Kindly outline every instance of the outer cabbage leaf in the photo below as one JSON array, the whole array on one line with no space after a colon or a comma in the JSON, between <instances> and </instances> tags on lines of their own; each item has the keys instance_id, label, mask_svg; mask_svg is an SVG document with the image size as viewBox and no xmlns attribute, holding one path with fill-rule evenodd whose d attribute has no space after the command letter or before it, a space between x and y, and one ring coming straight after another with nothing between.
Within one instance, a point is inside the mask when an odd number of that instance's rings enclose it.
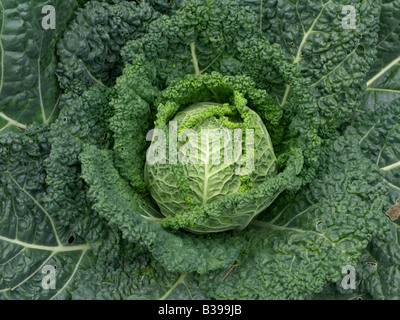
<instances>
[{"instance_id":1,"label":"outer cabbage leaf","mask_svg":"<svg viewBox=\"0 0 400 320\"><path fill-rule=\"evenodd\" d=\"M380 2L373 0L364 1L360 0L325 0L321 1L309 0L288 1L284 0L271 1L255 0L238 0L239 3L248 5L259 15L258 24L259 28L271 43L279 43L290 60L294 63L299 65L302 77L309 79L309 86L317 100L321 126L319 134L328 139L337 136L335 130L351 116L360 103L360 99L366 87L366 75L375 56L375 49L377 42L378 21L380 9ZM277 101L283 106L290 103L292 89L288 86L281 85L274 88ZM355 29L349 27L349 5L355 9Z\"/></svg>"},{"instance_id":2,"label":"outer cabbage leaf","mask_svg":"<svg viewBox=\"0 0 400 320\"><path fill-rule=\"evenodd\" d=\"M355 125L361 138L360 143L366 157L376 164L383 170L384 180L389 189L387 195L391 199L385 209L394 221L387 219L390 230L384 237L375 237L364 252L357 269L358 280L358 288L374 299L400 299L399 291L400 277L399 219L395 219L398 208L396 203L400 197L399 172L400 155L398 151L400 146L399 132L400 90L399 84L400 70L400 42L399 38L400 28L399 16L400 12L400 0L382 1L380 15L380 24L379 41L377 46L378 56L369 74L368 87L361 106L360 114L355 120Z\"/></svg>"},{"instance_id":3,"label":"outer cabbage leaf","mask_svg":"<svg viewBox=\"0 0 400 320\"><path fill-rule=\"evenodd\" d=\"M134 300L183 300L204 299L208 298L206 294L198 289L198 284L195 278L191 274L183 273L182 274L165 271L161 265L142 256L129 260L116 259L109 263L99 263L92 268L81 272L77 275L74 284L74 289L71 293L71 298L75 300L123 300L127 299Z\"/></svg>"},{"instance_id":4,"label":"outer cabbage leaf","mask_svg":"<svg viewBox=\"0 0 400 320\"><path fill-rule=\"evenodd\" d=\"M354 125L359 137L359 142L365 157L383 169L383 181L387 185L389 201L385 207L385 211L395 215L397 211L396 202L400 195L399 180L399 173L396 164L399 160L399 134L398 125L400 121L398 116L400 109L398 84L399 72L399 27L400 1L382 1L380 13L380 23L379 40L376 46L377 52L377 57L368 75L367 91L364 95L362 103L359 109L359 113L355 115ZM388 220L388 229L384 237L374 237L362 255L356 269L356 276L357 284L355 290L342 290L340 282L324 290L325 295L316 297L349 299L356 297L360 299L399 299L398 289L399 285L399 273L398 220L392 221Z\"/></svg>"},{"instance_id":5,"label":"outer cabbage leaf","mask_svg":"<svg viewBox=\"0 0 400 320\"><path fill-rule=\"evenodd\" d=\"M391 219L387 218L390 229L383 237L375 237L364 252L357 270L360 282L360 287L362 288L375 299L400 299L400 293L398 288L400 287L400 248L399 243L400 233L399 212L400 186L399 182L400 174L400 130L399 126L400 120L399 112L400 108L400 99L397 99L385 107L385 111L382 115L380 107L374 112L359 118L355 125L360 137L360 145L366 156L380 167L384 174L384 181L388 188L387 196L391 199L385 208L386 213Z\"/></svg>"},{"instance_id":6,"label":"outer cabbage leaf","mask_svg":"<svg viewBox=\"0 0 400 320\"><path fill-rule=\"evenodd\" d=\"M89 245L82 239L78 237L71 237L72 233L67 227L63 229L43 202L47 187L45 181L46 175L43 162L48 153L50 148L47 137L48 130L29 126L24 134L8 133L0 135L0 222L1 227L0 232L0 299L61 299L70 298L71 283L78 272L87 268L95 261L89 250ZM46 266L56 267L56 289L44 289L41 282L46 274L42 269Z\"/></svg>"},{"instance_id":7,"label":"outer cabbage leaf","mask_svg":"<svg viewBox=\"0 0 400 320\"><path fill-rule=\"evenodd\" d=\"M203 300L208 298L206 294L198 289L198 284L195 278L190 274L186 273L178 274L165 271L158 263L149 263L143 260L137 260L132 265L124 266L120 262L118 267L114 266L107 266L99 265L87 271L80 273L76 279L78 285L72 294L72 299L85 300L157 300Z\"/></svg>"},{"instance_id":8,"label":"outer cabbage leaf","mask_svg":"<svg viewBox=\"0 0 400 320\"><path fill-rule=\"evenodd\" d=\"M353 128L364 157L373 164L381 169L382 182L386 188L386 192L379 197L386 199L382 214L386 213L385 220L384 233L379 236L375 236L363 251L357 264L353 264L356 272L356 288L351 290L344 290L339 282L326 288L322 297L329 298L349 299L353 298L366 299L399 299L400 269L399 224L398 216L399 210L397 203L400 197L399 177L400 173L400 156L399 152L400 146L399 112L400 108L400 100L396 99L389 104L378 105L375 111L361 115L354 121ZM384 107L385 113L381 112Z\"/></svg>"},{"instance_id":9,"label":"outer cabbage leaf","mask_svg":"<svg viewBox=\"0 0 400 320\"><path fill-rule=\"evenodd\" d=\"M400 18L400 0L389 0L387 1L382 1L380 13L380 21L379 40L376 46L377 52L377 58L368 74L367 89L367 93L363 96L363 101L360 107L361 111L367 111L376 110L377 108L384 107L393 100L400 97Z\"/></svg>"},{"instance_id":10,"label":"outer cabbage leaf","mask_svg":"<svg viewBox=\"0 0 400 320\"><path fill-rule=\"evenodd\" d=\"M94 0L87 3L84 7L77 10L73 21L69 25L57 47L60 60L57 70L61 88L65 90L81 94L94 84L101 84L107 86L113 86L116 78L121 74L124 66L120 54L121 49L127 42L141 35L146 29L148 24L160 15L144 2L139 4L127 1L100 1Z\"/></svg>"},{"instance_id":11,"label":"outer cabbage leaf","mask_svg":"<svg viewBox=\"0 0 400 320\"><path fill-rule=\"evenodd\" d=\"M55 50L55 46L61 35L63 29L69 21L74 11L85 0L73 0L69 1L57 0L53 1L43 0L25 0L21 1L3 0L0 3L0 131L25 129L27 125L36 121L40 123L47 124L54 120L57 115L57 106L60 93L55 72L57 62ZM42 28L42 21L49 12L42 13L42 8L48 5L53 5L56 11L56 30Z\"/></svg>"},{"instance_id":12,"label":"outer cabbage leaf","mask_svg":"<svg viewBox=\"0 0 400 320\"><path fill-rule=\"evenodd\" d=\"M109 89L98 85L93 87L81 96L71 93L63 95L60 100L61 111L58 119L51 127L49 137L52 147L49 155L45 162L47 175L46 180L49 186L48 196L43 199L58 218L60 224L71 229L74 233L82 236L105 254L118 255L120 237L117 231L110 229L104 221L98 218L96 213L91 209L92 203L87 196L87 188L81 179L81 173L80 162L78 157L83 148L84 143L90 143L94 145L106 145L111 143L111 135L107 133L107 120Z\"/></svg>"}]
</instances>

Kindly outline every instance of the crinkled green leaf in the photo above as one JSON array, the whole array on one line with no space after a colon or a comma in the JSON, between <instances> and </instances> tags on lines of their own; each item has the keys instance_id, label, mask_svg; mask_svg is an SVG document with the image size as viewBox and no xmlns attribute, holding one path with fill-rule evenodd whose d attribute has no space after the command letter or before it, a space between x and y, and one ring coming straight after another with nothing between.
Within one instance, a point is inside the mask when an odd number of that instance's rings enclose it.
<instances>
[{"instance_id":1,"label":"crinkled green leaf","mask_svg":"<svg viewBox=\"0 0 400 320\"><path fill-rule=\"evenodd\" d=\"M399 113L400 107L400 100L398 99L389 104L378 105L376 111L359 116L353 125L359 145L365 159L381 169L381 179L387 190L383 195L386 199L382 214L385 218L386 222L384 228L385 232L379 236L375 236L363 251L357 264L352 264L356 269L356 290L343 290L340 281L325 291L329 298L333 296L343 299L350 299L351 297L395 300L399 299L400 271L399 220L395 219L398 213L397 202L400 198L400 186L399 182L400 170L400 131L399 127L400 119ZM381 113L384 107L385 112Z\"/></svg>"},{"instance_id":2,"label":"crinkled green leaf","mask_svg":"<svg viewBox=\"0 0 400 320\"><path fill-rule=\"evenodd\" d=\"M382 107L389 103L393 100L400 97L400 9L400 0L387 0L382 2L380 12L380 21L379 40L376 46L377 52L377 58L368 74L367 91L363 98L361 109L369 111Z\"/></svg>"},{"instance_id":3,"label":"crinkled green leaf","mask_svg":"<svg viewBox=\"0 0 400 320\"><path fill-rule=\"evenodd\" d=\"M386 207L386 212L391 213L394 220L397 210L396 203L400 198L400 186L399 182L400 170L400 156L399 152L400 144L399 118L400 106L400 89L399 85L400 73L400 40L399 36L400 28L400 0L388 0L381 3L379 41L377 47L378 56L369 74L368 88L363 100L360 111L361 115L356 120L355 126L361 136L360 143L365 155L371 162L375 163L383 170L384 180L389 189L387 195L391 199ZM399 219L392 221L387 218L390 231L386 233L384 237L375 237L364 252L360 260L357 270L359 277L360 287L375 299L399 299L400 275Z\"/></svg>"},{"instance_id":4,"label":"crinkled green leaf","mask_svg":"<svg viewBox=\"0 0 400 320\"><path fill-rule=\"evenodd\" d=\"M75 233L92 242L93 246L102 252L117 255L120 237L115 230L111 230L103 220L98 218L96 213L91 209L92 203L87 196L87 188L81 178L81 169L80 162L78 157L83 148L84 143L90 143L96 145L106 145L111 143L111 138L106 125L107 119L109 90L101 86L94 86L81 96L71 93L63 95L60 100L61 111L58 120L50 127L49 138L52 145L50 153L45 162L47 175L46 181L49 186L48 196L43 199L54 213L62 225L67 226Z\"/></svg>"},{"instance_id":5,"label":"crinkled green leaf","mask_svg":"<svg viewBox=\"0 0 400 320\"><path fill-rule=\"evenodd\" d=\"M0 299L63 299L71 297L70 293L71 285L77 273L89 267L95 260L90 253L89 244L75 235L67 228L63 228L43 202L47 187L45 181L46 174L43 162L49 152L50 147L47 136L49 130L29 127L24 134L7 133L0 135L0 245ZM44 289L41 282L46 275L45 266L56 267L56 284L55 289Z\"/></svg>"},{"instance_id":6,"label":"crinkled green leaf","mask_svg":"<svg viewBox=\"0 0 400 320\"><path fill-rule=\"evenodd\" d=\"M77 10L73 21L69 25L62 38L58 43L58 53L60 60L57 70L57 74L60 80L61 88L80 94L94 84L101 84L107 86L113 86L115 80L122 72L124 65L120 52L127 41L140 36L150 22L160 15L144 2L139 4L127 1L100 1L94 0L89 2L82 8Z\"/></svg>"},{"instance_id":7,"label":"crinkled green leaf","mask_svg":"<svg viewBox=\"0 0 400 320\"><path fill-rule=\"evenodd\" d=\"M397 203L400 199L400 130L399 126L400 120L399 112L400 108L400 102L399 98L384 108L385 112L381 113L381 107L374 112L358 119L355 125L360 137L360 145L365 155L372 162L377 164L382 170L384 176L383 180L388 189L387 195L389 199L384 211L392 218L386 217L389 229L384 236L374 238L364 252L357 270L358 275L362 288L375 299L400 299L400 294L399 290L400 284L400 221L398 216L400 207Z\"/></svg>"},{"instance_id":8,"label":"crinkled green leaf","mask_svg":"<svg viewBox=\"0 0 400 320\"><path fill-rule=\"evenodd\" d=\"M290 60L300 66L302 77L309 79L309 88L317 100L321 124L320 134L327 138L332 138L336 130L354 111L360 105L360 98L366 87L366 76L375 54L380 5L379 1L371 0L366 1L356 0L325 0L321 1L309 0L290 1L282 0L273 1L253 0L238 0L238 2L248 5L259 15L258 27L271 43L279 43ZM283 106L290 102L291 96L291 87L282 85L275 88L276 99ZM342 23L347 14L342 12L344 6L351 6L355 9L356 15L355 28L344 28Z\"/></svg>"},{"instance_id":9,"label":"crinkled green leaf","mask_svg":"<svg viewBox=\"0 0 400 320\"><path fill-rule=\"evenodd\" d=\"M175 273L164 270L162 266L155 262L150 260L145 256L139 256L124 260L120 258L107 263L99 263L92 268L83 271L77 275L74 284L74 289L70 297L75 300L123 300L127 299L132 300L181 300L208 299L207 295L198 288L198 284L195 278L191 274L185 273Z\"/></svg>"}]
</instances>

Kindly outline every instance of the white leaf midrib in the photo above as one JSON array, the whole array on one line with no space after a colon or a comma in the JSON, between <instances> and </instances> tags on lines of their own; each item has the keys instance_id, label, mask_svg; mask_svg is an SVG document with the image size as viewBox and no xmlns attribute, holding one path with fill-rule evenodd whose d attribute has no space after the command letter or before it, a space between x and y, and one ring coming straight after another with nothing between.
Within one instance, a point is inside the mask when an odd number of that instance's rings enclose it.
<instances>
[{"instance_id":1,"label":"white leaf midrib","mask_svg":"<svg viewBox=\"0 0 400 320\"><path fill-rule=\"evenodd\" d=\"M85 243L80 245L70 246L66 246L61 243L55 224L51 216L37 200L22 186L15 179L10 172L7 172L12 182L17 186L20 191L24 192L45 215L49 219L57 244L56 246L49 246L30 243L22 241L17 238L13 239L4 236L0 236L0 241L19 246L23 248L20 252L11 259L15 258L22 252L27 249L37 250L50 252L49 256L43 261L39 267L28 275L20 282L12 287L1 290L0 291L1 292L11 291L16 289L28 281L40 271L41 269L51 258L60 253L82 251L81 255L72 273L69 278L63 286L51 299L52 299L65 290L66 287L70 284L81 264L83 258L90 249L89 243Z\"/></svg>"},{"instance_id":2,"label":"white leaf midrib","mask_svg":"<svg viewBox=\"0 0 400 320\"><path fill-rule=\"evenodd\" d=\"M52 227L52 229L58 245L61 246L63 246L59 238L57 230L54 222L52 218L48 212L44 208L31 194L20 185L12 175L12 174L8 172L10 178L17 187L28 196L41 211L45 214L49 221Z\"/></svg>"},{"instance_id":3,"label":"white leaf midrib","mask_svg":"<svg viewBox=\"0 0 400 320\"><path fill-rule=\"evenodd\" d=\"M3 120L7 121L7 125L0 130L0 132L9 126L13 125L14 126L23 130L24 130L28 127L24 124L20 123L17 121L12 119L2 112L0 112L0 118L5 119Z\"/></svg>"},{"instance_id":4,"label":"white leaf midrib","mask_svg":"<svg viewBox=\"0 0 400 320\"><path fill-rule=\"evenodd\" d=\"M367 82L367 87L370 88L372 84L388 71L399 63L400 63L400 54L399 56L390 62L387 66L383 68L374 76L369 80Z\"/></svg>"},{"instance_id":5,"label":"white leaf midrib","mask_svg":"<svg viewBox=\"0 0 400 320\"><path fill-rule=\"evenodd\" d=\"M400 167L400 161L397 162L391 165L381 168L381 170L385 171L389 171Z\"/></svg>"},{"instance_id":6,"label":"white leaf midrib","mask_svg":"<svg viewBox=\"0 0 400 320\"><path fill-rule=\"evenodd\" d=\"M302 50L310 35L313 32L314 28L322 14L326 5L330 3L330 1L329 1L324 4L322 4L322 6L321 10L317 16L313 21L310 27L307 31L303 36L302 40L299 47L295 58L293 62L296 63L297 63L301 60L301 56Z\"/></svg>"},{"instance_id":7,"label":"white leaf midrib","mask_svg":"<svg viewBox=\"0 0 400 320\"><path fill-rule=\"evenodd\" d=\"M79 268L83 259L86 254L87 250L84 250L81 254L81 255L74 269L69 278L65 283L62 288L60 288L55 295L50 298L50 300L52 300L65 290L65 289L70 283L73 279Z\"/></svg>"},{"instance_id":8,"label":"white leaf midrib","mask_svg":"<svg viewBox=\"0 0 400 320\"><path fill-rule=\"evenodd\" d=\"M2 236L0 236L0 241L4 241L13 244L21 246L24 248L31 249L46 251L49 251L54 253L67 252L86 250L90 249L90 247L88 243L82 244L83 245L69 246L60 245L56 246L51 246L39 245L33 244L18 240L19 239L12 239Z\"/></svg>"},{"instance_id":9,"label":"white leaf midrib","mask_svg":"<svg viewBox=\"0 0 400 320\"><path fill-rule=\"evenodd\" d=\"M47 122L46 115L43 101L42 90L41 71L41 59L43 43L43 38L44 34L42 33L41 41L40 46L38 59L37 63L38 81L38 89L40 108L41 110L43 123L46 125L48 125L48 120Z\"/></svg>"},{"instance_id":10,"label":"white leaf midrib","mask_svg":"<svg viewBox=\"0 0 400 320\"><path fill-rule=\"evenodd\" d=\"M370 87L366 89L366 91L375 92L384 92L389 93L400 94L400 88L399 90L395 89L376 88Z\"/></svg>"},{"instance_id":11,"label":"white leaf midrib","mask_svg":"<svg viewBox=\"0 0 400 320\"><path fill-rule=\"evenodd\" d=\"M195 72L196 75L200 74L200 71L198 61L196 54L196 47L194 42L190 44L191 55L194 68Z\"/></svg>"},{"instance_id":12,"label":"white leaf midrib","mask_svg":"<svg viewBox=\"0 0 400 320\"><path fill-rule=\"evenodd\" d=\"M7 172L9 176L13 183L17 186L19 190L25 193L33 202L45 215L50 223L58 246L47 246L31 244L17 239L11 239L0 235L0 240L10 243L22 246L25 248L35 249L39 250L50 251L55 253L62 252L66 252L82 250L88 250L90 247L88 243L76 246L66 246L62 244L59 237L57 229L55 223L50 215L40 203L24 188L17 182L10 172Z\"/></svg>"},{"instance_id":13,"label":"white leaf midrib","mask_svg":"<svg viewBox=\"0 0 400 320\"><path fill-rule=\"evenodd\" d=\"M164 300L168 298L171 293L175 290L175 288L181 284L184 284L184 281L187 275L187 273L182 273L175 283L171 286L171 288L160 298L157 300Z\"/></svg>"}]
</instances>

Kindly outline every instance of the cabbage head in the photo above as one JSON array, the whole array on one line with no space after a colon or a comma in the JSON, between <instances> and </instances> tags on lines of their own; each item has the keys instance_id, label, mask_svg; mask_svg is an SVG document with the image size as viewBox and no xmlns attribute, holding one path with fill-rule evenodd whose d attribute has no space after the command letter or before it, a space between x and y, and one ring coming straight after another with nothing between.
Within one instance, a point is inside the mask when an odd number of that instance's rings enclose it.
<instances>
[{"instance_id":1,"label":"cabbage head","mask_svg":"<svg viewBox=\"0 0 400 320\"><path fill-rule=\"evenodd\" d=\"M201 214L194 220L196 210L201 212L201 207L219 202L227 197L236 195L240 197L259 185L272 179L277 173L277 159L274 153L271 138L265 125L259 115L248 106L248 100L228 82L222 82L222 77L215 73L210 76L198 76L192 78L195 85L188 86L187 79L170 87L168 91L186 85L187 89L179 99L184 99L186 103L169 102L159 107L160 115L167 109L171 111L181 110L167 123L165 118L157 120L158 127L148 134L153 142L148 150L145 171L145 180L147 188L158 205L163 216L191 221L185 228L193 232L200 233L218 232L234 229L244 229L252 219L270 205L280 193L275 192L243 206L234 206L220 214ZM268 99L268 95L260 89L258 93Z\"/></svg>"}]
</instances>

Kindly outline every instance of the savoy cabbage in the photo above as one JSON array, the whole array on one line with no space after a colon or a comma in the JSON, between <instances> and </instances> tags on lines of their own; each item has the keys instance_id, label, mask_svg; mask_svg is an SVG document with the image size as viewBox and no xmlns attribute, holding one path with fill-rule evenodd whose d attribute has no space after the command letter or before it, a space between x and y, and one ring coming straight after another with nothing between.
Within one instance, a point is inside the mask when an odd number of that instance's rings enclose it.
<instances>
[{"instance_id":1,"label":"savoy cabbage","mask_svg":"<svg viewBox=\"0 0 400 320\"><path fill-rule=\"evenodd\" d=\"M400 299L399 197L400 185L400 0L297 0L195 0L165 1L85 0L51 1L57 17L55 30L43 28L44 7L50 4L48 0L0 0L0 299ZM222 132L239 146L242 153L235 153L215 131ZM342 285L349 266L356 274L354 286ZM54 282L44 282L50 266L55 273ZM173 137L178 145L160 143ZM224 162L208 163L221 154ZM208 130L205 144L198 134Z\"/></svg>"}]
</instances>

